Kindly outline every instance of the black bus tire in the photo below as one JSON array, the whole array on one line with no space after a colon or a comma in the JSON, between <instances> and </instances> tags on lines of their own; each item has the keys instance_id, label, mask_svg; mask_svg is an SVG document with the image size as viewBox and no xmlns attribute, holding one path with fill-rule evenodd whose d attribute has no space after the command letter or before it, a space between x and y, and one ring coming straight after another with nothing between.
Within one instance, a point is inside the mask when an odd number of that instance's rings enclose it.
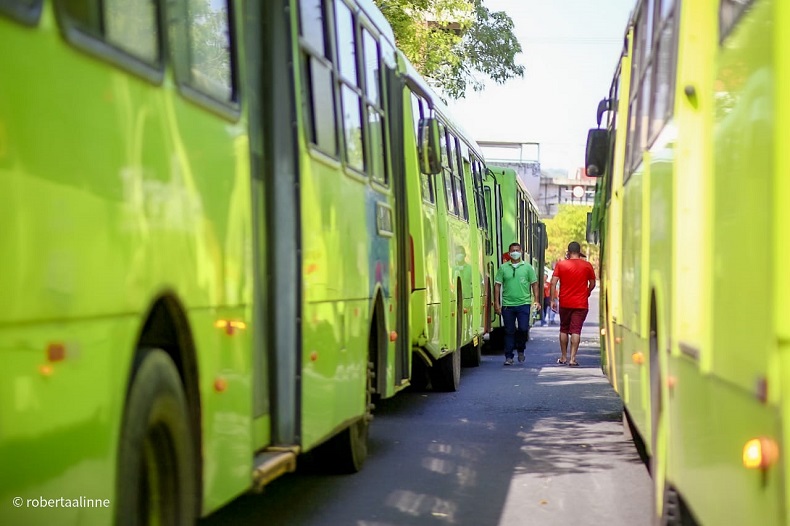
<instances>
[{"instance_id":1,"label":"black bus tire","mask_svg":"<svg viewBox=\"0 0 790 526\"><path fill-rule=\"evenodd\" d=\"M171 358L163 350L153 349L146 352L132 381L126 404L119 445L116 496L116 524L127 526L152 523L176 525L194 525L198 512L197 481L193 441L188 418L188 406L179 374Z\"/></svg>"}]
</instances>

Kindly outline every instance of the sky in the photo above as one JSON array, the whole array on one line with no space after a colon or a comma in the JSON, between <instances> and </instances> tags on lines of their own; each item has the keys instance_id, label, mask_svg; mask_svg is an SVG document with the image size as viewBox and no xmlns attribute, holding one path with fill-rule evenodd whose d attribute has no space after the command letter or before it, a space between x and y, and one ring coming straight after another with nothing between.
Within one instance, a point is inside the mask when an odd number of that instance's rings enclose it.
<instances>
[{"instance_id":1,"label":"sky","mask_svg":"<svg viewBox=\"0 0 790 526\"><path fill-rule=\"evenodd\" d=\"M539 142L541 168L556 168L574 171L583 165L587 130L596 125L595 116L598 102L607 95L623 44L626 22L637 0L485 0L485 5L492 11L505 11L513 20L515 34L523 49L516 62L525 66L525 77L511 80L500 86L490 80L482 92L468 91L464 100L448 101L449 110L476 141Z\"/></svg>"}]
</instances>

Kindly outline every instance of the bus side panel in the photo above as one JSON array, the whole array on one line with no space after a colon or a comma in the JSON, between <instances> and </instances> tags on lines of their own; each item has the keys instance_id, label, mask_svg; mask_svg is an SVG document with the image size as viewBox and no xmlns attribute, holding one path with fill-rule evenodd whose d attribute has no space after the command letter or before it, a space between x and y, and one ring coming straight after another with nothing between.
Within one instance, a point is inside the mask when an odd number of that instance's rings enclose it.
<instances>
[{"instance_id":1,"label":"bus side panel","mask_svg":"<svg viewBox=\"0 0 790 526\"><path fill-rule=\"evenodd\" d=\"M633 420L643 437L649 437L648 417L647 408L650 402L645 387L648 383L648 374L646 344L641 333L642 318L644 314L642 305L643 267L644 262L643 245L643 237L648 226L643 223L644 171L640 168L630 176L623 189L623 207L622 254L623 282L621 302L623 306L624 319L619 326L621 342L617 343L617 333L614 348L622 354L623 381L625 393L624 402ZM640 351L645 359L641 364L631 357Z\"/></svg>"}]
</instances>

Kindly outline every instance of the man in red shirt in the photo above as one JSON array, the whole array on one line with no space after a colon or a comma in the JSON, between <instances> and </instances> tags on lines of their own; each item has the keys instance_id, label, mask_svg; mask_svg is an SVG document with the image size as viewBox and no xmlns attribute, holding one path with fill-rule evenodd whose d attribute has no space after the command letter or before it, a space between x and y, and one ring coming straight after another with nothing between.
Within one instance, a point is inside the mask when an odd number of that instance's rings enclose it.
<instances>
[{"instance_id":1,"label":"man in red shirt","mask_svg":"<svg viewBox=\"0 0 790 526\"><path fill-rule=\"evenodd\" d=\"M556 284L560 282L559 304L560 324L560 342L561 356L556 363L577 366L576 356L580 342L580 333L588 312L588 298L595 286L596 282L595 272L591 264L582 257L580 244L574 241L568 245L568 258L557 263L551 280L552 310L557 311ZM569 334L571 346L570 361L566 362Z\"/></svg>"}]
</instances>

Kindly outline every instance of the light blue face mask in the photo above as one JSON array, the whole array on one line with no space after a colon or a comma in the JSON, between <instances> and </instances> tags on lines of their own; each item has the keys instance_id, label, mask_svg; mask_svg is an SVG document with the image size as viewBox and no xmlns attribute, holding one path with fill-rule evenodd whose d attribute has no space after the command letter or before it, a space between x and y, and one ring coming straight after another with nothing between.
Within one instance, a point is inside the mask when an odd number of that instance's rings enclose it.
<instances>
[{"instance_id":1,"label":"light blue face mask","mask_svg":"<svg viewBox=\"0 0 790 526\"><path fill-rule=\"evenodd\" d=\"M510 254L511 259L516 260L520 260L521 258L521 252L517 251L511 251Z\"/></svg>"}]
</instances>

